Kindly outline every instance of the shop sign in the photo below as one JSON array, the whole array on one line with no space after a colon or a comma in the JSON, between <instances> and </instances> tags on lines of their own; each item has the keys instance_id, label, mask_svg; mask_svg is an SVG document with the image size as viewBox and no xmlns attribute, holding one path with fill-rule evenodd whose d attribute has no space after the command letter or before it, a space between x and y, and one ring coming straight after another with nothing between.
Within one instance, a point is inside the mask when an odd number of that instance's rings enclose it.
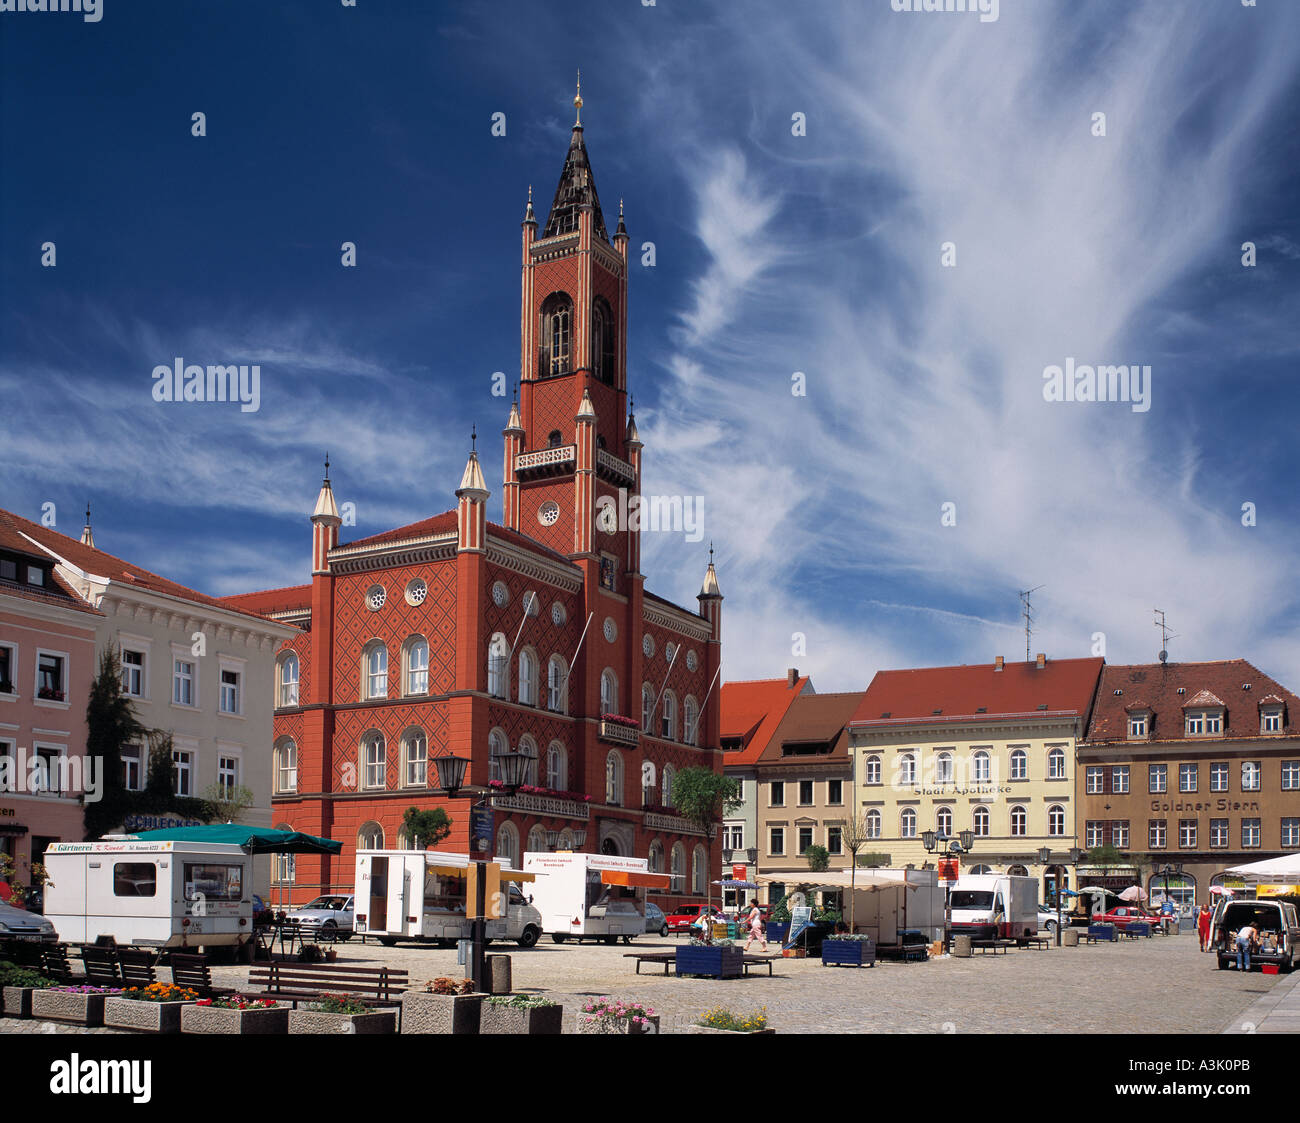
<instances>
[{"instance_id":1,"label":"shop sign","mask_svg":"<svg viewBox=\"0 0 1300 1123\"><path fill-rule=\"evenodd\" d=\"M126 816L121 833L132 833L151 830L203 826L202 820L173 814L164 813L157 815L135 814Z\"/></svg>"},{"instance_id":2,"label":"shop sign","mask_svg":"<svg viewBox=\"0 0 1300 1123\"><path fill-rule=\"evenodd\" d=\"M747 866L744 864L732 864L732 879L738 881L747 881Z\"/></svg>"}]
</instances>

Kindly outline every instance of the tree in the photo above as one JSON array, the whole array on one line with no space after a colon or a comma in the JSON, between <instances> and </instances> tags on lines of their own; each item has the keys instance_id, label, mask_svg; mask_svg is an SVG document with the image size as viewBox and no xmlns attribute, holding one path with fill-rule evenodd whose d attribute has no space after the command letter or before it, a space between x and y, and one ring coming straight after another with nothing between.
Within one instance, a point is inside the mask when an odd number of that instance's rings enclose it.
<instances>
[{"instance_id":1,"label":"tree","mask_svg":"<svg viewBox=\"0 0 1300 1123\"><path fill-rule=\"evenodd\" d=\"M245 811L256 803L255 794L248 788L241 785L230 787L219 783L208 786L201 794L200 798L205 805L206 810L203 817L219 823L237 822Z\"/></svg>"},{"instance_id":2,"label":"tree","mask_svg":"<svg viewBox=\"0 0 1300 1123\"><path fill-rule=\"evenodd\" d=\"M859 852L867 843L871 837L865 815L860 814L841 829L842 845L851 853L851 879L848 926L851 933L853 930L853 915L855 891L856 869L859 863Z\"/></svg>"},{"instance_id":3,"label":"tree","mask_svg":"<svg viewBox=\"0 0 1300 1123\"><path fill-rule=\"evenodd\" d=\"M450 833L452 821L443 807L421 810L411 805L405 812L403 818L403 827L413 849L427 849L446 838Z\"/></svg>"},{"instance_id":4,"label":"tree","mask_svg":"<svg viewBox=\"0 0 1300 1123\"><path fill-rule=\"evenodd\" d=\"M802 856L806 858L811 872L821 872L828 869L830 861L830 854L826 847L815 844L805 848Z\"/></svg>"},{"instance_id":5,"label":"tree","mask_svg":"<svg viewBox=\"0 0 1300 1123\"><path fill-rule=\"evenodd\" d=\"M120 663L116 653L109 648L101 653L98 672L91 686L87 710L87 756L100 768L101 794L97 801L84 802L84 827L87 838L97 838L122 824L130 802L130 793L126 790L122 759L122 747L140 742L145 730L136 718L130 700L122 692Z\"/></svg>"},{"instance_id":6,"label":"tree","mask_svg":"<svg viewBox=\"0 0 1300 1123\"><path fill-rule=\"evenodd\" d=\"M691 766L682 769L675 774L672 787L673 806L677 813L698 828L711 842L724 813L739 807L743 803L741 781L705 768ZM711 887L706 876L706 890L711 908Z\"/></svg>"}]
</instances>

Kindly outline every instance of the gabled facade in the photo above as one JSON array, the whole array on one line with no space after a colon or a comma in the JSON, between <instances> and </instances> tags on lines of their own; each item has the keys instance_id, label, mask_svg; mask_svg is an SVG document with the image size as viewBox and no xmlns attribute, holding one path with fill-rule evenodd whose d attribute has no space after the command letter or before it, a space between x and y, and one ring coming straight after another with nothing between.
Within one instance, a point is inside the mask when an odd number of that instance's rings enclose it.
<instances>
[{"instance_id":1,"label":"gabled facade","mask_svg":"<svg viewBox=\"0 0 1300 1123\"><path fill-rule=\"evenodd\" d=\"M673 875L665 903L704 897L719 868L718 847L671 810L671 778L683 766L719 768L717 675L720 663L721 596L712 559L694 611L648 593L640 567L640 530L606 514L629 506L619 489L640 493L642 447L626 391L627 234L621 217L612 240L605 227L580 124L575 124L551 212L540 228L530 197L522 224L521 387L503 429L503 523L487 522L488 489L477 451L471 452L451 511L387 532L340 544L341 522L327 475L313 514L311 584L229 598L228 603L293 624L302 631L278 653L275 821L344 842L339 859L302 859L279 870L294 899L351 887L356 848L411 845L400 827L406 808L445 807L454 825L442 847L485 856L570 848L648 858L652 868ZM491 796L491 838L470 838L470 799L439 794L435 758L449 753L471 759L467 785L490 786L496 779L493 755L520 750L534 760L526 790Z\"/></svg>"}]
</instances>

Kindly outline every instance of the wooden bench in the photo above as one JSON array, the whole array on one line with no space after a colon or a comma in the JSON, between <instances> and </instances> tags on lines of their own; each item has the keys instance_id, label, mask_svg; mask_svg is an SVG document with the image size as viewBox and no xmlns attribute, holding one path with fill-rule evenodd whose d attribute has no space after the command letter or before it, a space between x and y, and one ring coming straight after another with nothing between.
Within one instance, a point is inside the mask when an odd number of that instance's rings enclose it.
<instances>
[{"instance_id":1,"label":"wooden bench","mask_svg":"<svg viewBox=\"0 0 1300 1123\"><path fill-rule=\"evenodd\" d=\"M972 939L971 944L973 950L979 950L983 955L991 952L995 955L999 953L1006 954L1007 950L1015 945L1014 941L998 939Z\"/></svg>"},{"instance_id":2,"label":"wooden bench","mask_svg":"<svg viewBox=\"0 0 1300 1123\"><path fill-rule=\"evenodd\" d=\"M0 962L8 962L20 967L39 970L42 962L42 950L45 944L39 941L12 937L0 940Z\"/></svg>"},{"instance_id":3,"label":"wooden bench","mask_svg":"<svg viewBox=\"0 0 1300 1123\"><path fill-rule=\"evenodd\" d=\"M769 977L772 977L772 971L773 965L780 957L768 955L755 955L745 954L742 960L742 968L745 975L748 975L751 967L758 967L767 966Z\"/></svg>"},{"instance_id":4,"label":"wooden bench","mask_svg":"<svg viewBox=\"0 0 1300 1123\"><path fill-rule=\"evenodd\" d=\"M368 1005L383 1006L400 1006L400 996L409 986L409 972L384 966L379 968L287 963L276 962L265 966L254 966L249 973L250 990L241 992L247 997L289 1000L296 1009L298 1001L317 1000L326 994L343 994L354 997Z\"/></svg>"},{"instance_id":5,"label":"wooden bench","mask_svg":"<svg viewBox=\"0 0 1300 1123\"><path fill-rule=\"evenodd\" d=\"M116 953L122 984L128 987L146 987L156 982L156 957L152 951L141 949L121 949Z\"/></svg>"},{"instance_id":6,"label":"wooden bench","mask_svg":"<svg viewBox=\"0 0 1300 1123\"><path fill-rule=\"evenodd\" d=\"M916 943L914 944L876 944L876 954L878 959L900 960L906 962L920 962L928 960L928 945Z\"/></svg>"},{"instance_id":7,"label":"wooden bench","mask_svg":"<svg viewBox=\"0 0 1300 1123\"><path fill-rule=\"evenodd\" d=\"M1121 932L1122 935L1131 938L1138 938L1143 937L1150 938L1152 934L1152 929L1150 923L1140 922L1130 922Z\"/></svg>"},{"instance_id":8,"label":"wooden bench","mask_svg":"<svg viewBox=\"0 0 1300 1123\"><path fill-rule=\"evenodd\" d=\"M658 964L663 963L665 976L669 975L669 968L674 965L676 957L674 952L651 952L649 953L624 953L623 957L636 960L636 974L640 974L640 967L644 961Z\"/></svg>"},{"instance_id":9,"label":"wooden bench","mask_svg":"<svg viewBox=\"0 0 1300 1123\"><path fill-rule=\"evenodd\" d=\"M1021 946L1035 950L1044 950L1052 946L1053 941L1053 937L1049 936L1036 936L1024 937L1019 941Z\"/></svg>"},{"instance_id":10,"label":"wooden bench","mask_svg":"<svg viewBox=\"0 0 1300 1123\"><path fill-rule=\"evenodd\" d=\"M214 986L211 978L208 957L205 955L174 952L170 955L169 962L173 984L196 991L201 997L206 998L237 993L236 988L223 988Z\"/></svg>"},{"instance_id":11,"label":"wooden bench","mask_svg":"<svg viewBox=\"0 0 1300 1123\"><path fill-rule=\"evenodd\" d=\"M81 985L87 982L86 976L73 972L70 962L68 944L45 944L41 950L41 969L48 978L61 985Z\"/></svg>"},{"instance_id":12,"label":"wooden bench","mask_svg":"<svg viewBox=\"0 0 1300 1123\"><path fill-rule=\"evenodd\" d=\"M85 945L81 950L80 954L85 970L85 980L87 985L114 988L121 987L123 980L116 947Z\"/></svg>"},{"instance_id":13,"label":"wooden bench","mask_svg":"<svg viewBox=\"0 0 1300 1123\"><path fill-rule=\"evenodd\" d=\"M1090 944L1099 941L1113 942L1116 938L1116 930L1113 926L1106 924L1099 925L1089 925L1086 932L1080 932L1080 938L1086 941Z\"/></svg>"}]
</instances>

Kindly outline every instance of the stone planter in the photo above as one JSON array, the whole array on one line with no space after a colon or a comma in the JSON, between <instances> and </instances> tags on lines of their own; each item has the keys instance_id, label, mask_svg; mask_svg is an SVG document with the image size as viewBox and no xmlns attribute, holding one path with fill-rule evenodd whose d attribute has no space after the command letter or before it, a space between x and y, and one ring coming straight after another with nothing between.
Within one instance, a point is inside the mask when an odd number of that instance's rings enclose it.
<instances>
[{"instance_id":1,"label":"stone planter","mask_svg":"<svg viewBox=\"0 0 1300 1123\"><path fill-rule=\"evenodd\" d=\"M184 1006L181 1016L181 1031L186 1034L255 1035L275 1035L288 1033L290 1011L287 1007L259 1009L237 1009L191 1005Z\"/></svg>"},{"instance_id":2,"label":"stone planter","mask_svg":"<svg viewBox=\"0 0 1300 1123\"><path fill-rule=\"evenodd\" d=\"M692 975L716 978L730 978L743 976L743 949L739 947L693 946L678 946L675 951L675 969L678 977Z\"/></svg>"},{"instance_id":3,"label":"stone planter","mask_svg":"<svg viewBox=\"0 0 1300 1123\"><path fill-rule=\"evenodd\" d=\"M824 966L836 965L841 966L869 967L874 966L876 959L874 942L869 940L845 940L827 939L822 942L821 959Z\"/></svg>"},{"instance_id":4,"label":"stone planter","mask_svg":"<svg viewBox=\"0 0 1300 1123\"><path fill-rule=\"evenodd\" d=\"M480 1025L480 1034L560 1034L562 1030L563 1007L559 1005L526 1008L506 1006L485 1002L482 1006Z\"/></svg>"},{"instance_id":5,"label":"stone planter","mask_svg":"<svg viewBox=\"0 0 1300 1123\"><path fill-rule=\"evenodd\" d=\"M1061 931L1062 945L1066 947L1077 947L1079 944L1079 933L1078 929L1068 928Z\"/></svg>"},{"instance_id":6,"label":"stone planter","mask_svg":"<svg viewBox=\"0 0 1300 1123\"><path fill-rule=\"evenodd\" d=\"M153 1002L114 997L109 997L104 1006L104 1026L146 1032L172 1034L181 1032L182 1009L191 1003L186 1001Z\"/></svg>"},{"instance_id":7,"label":"stone planter","mask_svg":"<svg viewBox=\"0 0 1300 1123\"><path fill-rule=\"evenodd\" d=\"M642 1019L650 1025L638 1024L634 1025L629 1018L601 1018L591 1022L586 1021L588 1015L580 1013L578 1017L577 1030L578 1034L615 1035L656 1035L660 1033L660 1015L650 1015Z\"/></svg>"},{"instance_id":8,"label":"stone planter","mask_svg":"<svg viewBox=\"0 0 1300 1123\"><path fill-rule=\"evenodd\" d=\"M484 994L446 995L409 991L401 995L402 1009L401 1034L479 1034Z\"/></svg>"},{"instance_id":9,"label":"stone planter","mask_svg":"<svg viewBox=\"0 0 1300 1123\"><path fill-rule=\"evenodd\" d=\"M289 1013L288 1031L291 1035L342 1034L380 1035L396 1033L397 1028L397 1010L368 1011L362 1014L343 1014L304 1010L294 1010Z\"/></svg>"},{"instance_id":10,"label":"stone planter","mask_svg":"<svg viewBox=\"0 0 1300 1123\"><path fill-rule=\"evenodd\" d=\"M774 1034L776 1030L769 1028L761 1030L747 1031L731 1030L692 1024L685 1027L684 1033L707 1034L746 1035L765 1034Z\"/></svg>"},{"instance_id":11,"label":"stone planter","mask_svg":"<svg viewBox=\"0 0 1300 1123\"><path fill-rule=\"evenodd\" d=\"M5 986L0 1001L0 1014L6 1017L17 1018L30 1018L32 1014L32 994L41 988L13 986Z\"/></svg>"},{"instance_id":12,"label":"stone planter","mask_svg":"<svg viewBox=\"0 0 1300 1123\"><path fill-rule=\"evenodd\" d=\"M106 1000L113 995L104 993L82 993L68 992L55 989L34 990L32 997L32 1014L34 1018L82 1024L89 1027L102 1027Z\"/></svg>"}]
</instances>

